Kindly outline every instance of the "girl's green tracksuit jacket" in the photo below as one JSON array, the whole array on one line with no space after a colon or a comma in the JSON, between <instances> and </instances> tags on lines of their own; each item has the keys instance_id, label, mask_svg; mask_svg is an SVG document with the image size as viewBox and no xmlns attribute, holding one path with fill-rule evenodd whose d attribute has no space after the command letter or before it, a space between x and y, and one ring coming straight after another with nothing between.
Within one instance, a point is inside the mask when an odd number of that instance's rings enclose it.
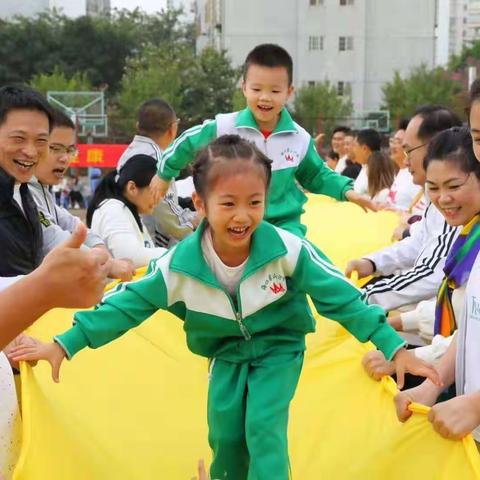
<instances>
[{"instance_id":1,"label":"girl's green tracksuit jacket","mask_svg":"<svg viewBox=\"0 0 480 480\"><path fill-rule=\"evenodd\" d=\"M362 342L371 341L390 359L406 342L387 324L383 309L375 305L367 305L363 300L361 291L351 284L312 243L263 221L253 234L250 255L234 299L220 285L204 259L201 243L205 222L191 235L150 264L148 273L140 281L123 283L106 295L95 310L75 313L74 327L55 338L65 350L69 358L85 347L97 348L117 338L149 317L159 309L167 310L183 320L189 350L199 355L237 363L252 360L271 351L298 352L305 349L305 334L315 331L315 322L307 301L308 294L319 313L341 324Z\"/></svg>"},{"instance_id":2,"label":"girl's green tracksuit jacket","mask_svg":"<svg viewBox=\"0 0 480 480\"><path fill-rule=\"evenodd\" d=\"M307 131L294 122L286 109L282 110L279 121L275 129L267 139L262 134L250 109L247 108L239 112L217 115L214 120L209 120L182 133L163 153L159 166L158 175L168 181L178 176L179 172L192 162L197 151L209 144L214 139L225 134L236 134L253 143L272 160L272 178L269 192L265 219L271 223L303 236L307 229L299 222L307 198L303 190L332 197L338 200L345 200L345 193L353 188L352 180L336 173L326 166L318 154L313 140Z\"/></svg>"}]
</instances>

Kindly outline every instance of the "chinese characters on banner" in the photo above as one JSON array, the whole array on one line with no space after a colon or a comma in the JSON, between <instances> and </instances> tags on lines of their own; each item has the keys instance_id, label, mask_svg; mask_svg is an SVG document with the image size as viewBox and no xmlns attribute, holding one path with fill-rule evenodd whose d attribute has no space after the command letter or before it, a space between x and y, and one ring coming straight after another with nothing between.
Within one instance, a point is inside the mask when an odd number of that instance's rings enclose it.
<instances>
[{"instance_id":1,"label":"chinese characters on banner","mask_svg":"<svg viewBox=\"0 0 480 480\"><path fill-rule=\"evenodd\" d=\"M72 167L86 167L109 168L115 168L120 157L127 147L127 144L78 144L79 155L74 159L73 159L70 165Z\"/></svg>"}]
</instances>

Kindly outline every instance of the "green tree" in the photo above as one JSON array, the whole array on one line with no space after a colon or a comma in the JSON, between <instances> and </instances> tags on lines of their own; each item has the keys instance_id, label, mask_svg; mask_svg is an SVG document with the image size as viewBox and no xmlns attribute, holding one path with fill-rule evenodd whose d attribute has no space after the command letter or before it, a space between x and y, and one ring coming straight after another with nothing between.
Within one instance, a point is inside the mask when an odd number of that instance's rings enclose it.
<instances>
[{"instance_id":1,"label":"green tree","mask_svg":"<svg viewBox=\"0 0 480 480\"><path fill-rule=\"evenodd\" d=\"M110 16L69 18L55 11L38 15L33 18L16 17L11 20L0 20L0 84L15 82L29 83L34 75L42 74L51 74L56 66L70 78L77 72L86 73L93 86L108 85L109 91L114 94L118 89L128 58L136 55L148 45L158 45L166 42L186 44L193 49L195 41L195 28L193 24L184 24L179 21L181 10L173 10L163 11L155 15L148 15L138 9L132 12L124 10L114 11Z\"/></svg>"},{"instance_id":2,"label":"green tree","mask_svg":"<svg viewBox=\"0 0 480 480\"><path fill-rule=\"evenodd\" d=\"M382 87L383 97L383 106L381 107L390 111L392 120L397 120L401 118L409 118L419 105L430 103L435 104L440 104L453 109L457 104L456 99L462 90L461 84L451 79L449 71L440 67L431 70L425 65L421 65L413 70L411 74L405 78L400 77L399 71L395 72L393 80Z\"/></svg>"},{"instance_id":3,"label":"green tree","mask_svg":"<svg viewBox=\"0 0 480 480\"><path fill-rule=\"evenodd\" d=\"M212 118L216 113L232 110L232 100L239 72L232 67L226 53L207 48L198 55L188 43L166 42L158 46L149 45L138 55L128 61L122 81L121 89L115 100L115 105L111 113L111 118L116 135L132 135L139 105L148 98L162 97L172 105L181 121L181 129L187 128L208 118Z\"/></svg>"},{"instance_id":4,"label":"green tree","mask_svg":"<svg viewBox=\"0 0 480 480\"><path fill-rule=\"evenodd\" d=\"M232 103L233 108L231 109L234 111L238 111L244 109L246 106L246 100L241 89L237 88L235 90L233 94Z\"/></svg>"},{"instance_id":5,"label":"green tree","mask_svg":"<svg viewBox=\"0 0 480 480\"><path fill-rule=\"evenodd\" d=\"M30 82L30 86L35 89L46 95L48 91L88 91L92 90L92 84L86 73L76 73L69 78L65 74L58 66L55 66L51 74L38 74L34 76Z\"/></svg>"},{"instance_id":6,"label":"green tree","mask_svg":"<svg viewBox=\"0 0 480 480\"><path fill-rule=\"evenodd\" d=\"M343 119L350 116L353 110L353 105L349 95L342 96L338 96L335 86L328 81L303 87L297 91L294 104L295 114L302 126L312 134L322 131L329 138L335 125Z\"/></svg>"}]
</instances>

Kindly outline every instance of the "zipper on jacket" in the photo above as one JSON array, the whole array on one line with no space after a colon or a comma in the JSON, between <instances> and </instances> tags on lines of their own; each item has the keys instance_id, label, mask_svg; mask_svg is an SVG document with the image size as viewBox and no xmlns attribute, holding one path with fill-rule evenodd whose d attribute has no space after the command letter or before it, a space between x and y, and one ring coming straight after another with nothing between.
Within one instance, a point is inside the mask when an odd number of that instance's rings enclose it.
<instances>
[{"instance_id":1,"label":"zipper on jacket","mask_svg":"<svg viewBox=\"0 0 480 480\"><path fill-rule=\"evenodd\" d=\"M251 334L245 326L242 320L241 309L239 298L239 286L237 286L237 300L239 307L236 309L232 298L230 294L226 290L222 288L222 289L228 298L230 302L235 318L235 319L244 338L247 341L251 340Z\"/></svg>"}]
</instances>

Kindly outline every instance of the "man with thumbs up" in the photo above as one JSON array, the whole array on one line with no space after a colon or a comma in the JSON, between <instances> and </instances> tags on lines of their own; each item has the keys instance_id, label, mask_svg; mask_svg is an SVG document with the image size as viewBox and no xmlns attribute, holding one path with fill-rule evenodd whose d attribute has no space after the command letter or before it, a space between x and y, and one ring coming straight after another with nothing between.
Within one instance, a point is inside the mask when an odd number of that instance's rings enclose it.
<instances>
[{"instance_id":1,"label":"man with thumbs up","mask_svg":"<svg viewBox=\"0 0 480 480\"><path fill-rule=\"evenodd\" d=\"M53 250L45 258L38 269L20 279L0 293L0 350L44 313L55 307L72 308L82 308L89 307L97 303L102 297L106 279L110 266L110 257L107 252L100 249L81 250L80 247L85 240L87 229L83 224L79 224L69 239L63 244ZM0 278L0 290L6 285L5 279Z\"/></svg>"}]
</instances>

